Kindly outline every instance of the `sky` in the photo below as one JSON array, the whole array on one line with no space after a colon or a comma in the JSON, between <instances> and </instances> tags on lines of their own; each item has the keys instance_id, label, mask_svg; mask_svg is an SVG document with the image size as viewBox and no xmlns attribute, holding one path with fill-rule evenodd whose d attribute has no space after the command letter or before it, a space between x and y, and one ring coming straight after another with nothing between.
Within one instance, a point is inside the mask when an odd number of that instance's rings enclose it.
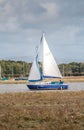
<instances>
[{"instance_id":1,"label":"sky","mask_svg":"<svg viewBox=\"0 0 84 130\"><path fill-rule=\"evenodd\" d=\"M84 0L0 0L0 59L6 59L15 60L13 59L30 61L32 60L34 55L35 55L35 49L38 44L39 46L41 36L43 32L45 32L45 36L48 43L50 49L58 63L73 62L73 61L80 62L84 62Z\"/></svg>"}]
</instances>

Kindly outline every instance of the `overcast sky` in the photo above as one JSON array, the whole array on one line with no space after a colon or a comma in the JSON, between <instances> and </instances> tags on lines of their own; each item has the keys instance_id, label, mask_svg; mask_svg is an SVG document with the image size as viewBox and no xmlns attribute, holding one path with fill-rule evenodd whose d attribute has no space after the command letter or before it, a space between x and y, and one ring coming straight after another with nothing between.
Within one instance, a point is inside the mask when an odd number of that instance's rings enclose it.
<instances>
[{"instance_id":1,"label":"overcast sky","mask_svg":"<svg viewBox=\"0 0 84 130\"><path fill-rule=\"evenodd\" d=\"M10 59L17 58L22 58L24 61L26 57L26 59L29 60L33 59L34 53L35 55L35 49L38 44L39 44L42 33L44 31L46 35L46 39L51 50L58 63L61 62L68 62L75 61L84 62L84 0L0 0L0 59L6 58Z\"/></svg>"}]
</instances>

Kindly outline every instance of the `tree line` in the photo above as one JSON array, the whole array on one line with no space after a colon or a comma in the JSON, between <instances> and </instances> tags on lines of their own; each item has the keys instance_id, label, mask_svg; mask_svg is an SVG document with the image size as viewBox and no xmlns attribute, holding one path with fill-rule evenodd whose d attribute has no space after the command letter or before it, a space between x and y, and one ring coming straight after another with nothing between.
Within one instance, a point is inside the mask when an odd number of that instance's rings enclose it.
<instances>
[{"instance_id":1,"label":"tree line","mask_svg":"<svg viewBox=\"0 0 84 130\"><path fill-rule=\"evenodd\" d=\"M8 61L4 60L0 60L0 73L1 77L28 77L31 66L31 63L29 63L22 61L16 61L6 60ZM72 62L70 63L64 64L66 63L60 64L58 65L61 72L63 76L84 76L84 63L80 62L82 63Z\"/></svg>"},{"instance_id":2,"label":"tree line","mask_svg":"<svg viewBox=\"0 0 84 130\"><path fill-rule=\"evenodd\" d=\"M25 61L13 61L9 60L5 61L7 60L2 60L0 61L1 73L1 77L27 77L28 76L31 65L31 63L23 62Z\"/></svg>"},{"instance_id":3,"label":"tree line","mask_svg":"<svg viewBox=\"0 0 84 130\"><path fill-rule=\"evenodd\" d=\"M59 67L61 72L63 76L84 76L84 63L71 62L73 63L64 64L60 64Z\"/></svg>"}]
</instances>

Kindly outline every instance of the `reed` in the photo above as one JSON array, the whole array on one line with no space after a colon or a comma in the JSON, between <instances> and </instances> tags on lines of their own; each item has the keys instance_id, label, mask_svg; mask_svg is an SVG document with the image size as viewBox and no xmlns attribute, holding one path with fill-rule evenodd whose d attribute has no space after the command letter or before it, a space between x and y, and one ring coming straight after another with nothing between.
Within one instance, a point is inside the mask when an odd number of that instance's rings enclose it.
<instances>
[{"instance_id":1,"label":"reed","mask_svg":"<svg viewBox=\"0 0 84 130\"><path fill-rule=\"evenodd\" d=\"M35 92L17 93L12 93L0 94L0 130L83 130L84 128L84 91L73 92L69 91L61 91L57 90L59 91L53 91Z\"/></svg>"}]
</instances>

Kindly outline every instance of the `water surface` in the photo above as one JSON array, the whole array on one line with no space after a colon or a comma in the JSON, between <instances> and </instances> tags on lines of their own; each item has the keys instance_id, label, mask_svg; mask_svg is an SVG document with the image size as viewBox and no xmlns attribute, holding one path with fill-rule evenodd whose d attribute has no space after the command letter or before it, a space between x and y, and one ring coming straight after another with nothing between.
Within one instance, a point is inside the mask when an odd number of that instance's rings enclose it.
<instances>
[{"instance_id":1,"label":"water surface","mask_svg":"<svg viewBox=\"0 0 84 130\"><path fill-rule=\"evenodd\" d=\"M73 90L77 91L80 90L84 90L84 82L71 82L73 83L68 83L69 85L69 90L75 91Z\"/></svg>"},{"instance_id":2,"label":"water surface","mask_svg":"<svg viewBox=\"0 0 84 130\"><path fill-rule=\"evenodd\" d=\"M0 93L4 93L15 92L24 92L31 91L27 88L26 84L0 84ZM77 82L79 83L75 82L73 83L67 83L69 84L69 88L68 91L71 91L69 90L74 91L84 90L84 82L79 82L81 83ZM43 89L42 91L44 91ZM55 91L54 89L53 91ZM45 91L46 91L46 90L45 89ZM50 90L49 89L49 91L50 91Z\"/></svg>"}]
</instances>

